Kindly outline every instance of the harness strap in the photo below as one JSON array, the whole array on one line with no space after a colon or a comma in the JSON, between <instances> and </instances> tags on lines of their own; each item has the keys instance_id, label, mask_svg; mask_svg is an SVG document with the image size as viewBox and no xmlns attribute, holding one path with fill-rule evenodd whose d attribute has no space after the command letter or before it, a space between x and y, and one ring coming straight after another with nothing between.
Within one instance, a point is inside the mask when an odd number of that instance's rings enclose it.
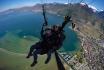
<instances>
[{"instance_id":1,"label":"harness strap","mask_svg":"<svg viewBox=\"0 0 104 70\"><path fill-rule=\"evenodd\" d=\"M43 3L42 7L43 13L42 13L44 18L44 22L42 26L41 33L41 37L43 37L44 29L44 27L48 25L47 19L46 18L46 14L45 16L46 12L45 7Z\"/></svg>"}]
</instances>

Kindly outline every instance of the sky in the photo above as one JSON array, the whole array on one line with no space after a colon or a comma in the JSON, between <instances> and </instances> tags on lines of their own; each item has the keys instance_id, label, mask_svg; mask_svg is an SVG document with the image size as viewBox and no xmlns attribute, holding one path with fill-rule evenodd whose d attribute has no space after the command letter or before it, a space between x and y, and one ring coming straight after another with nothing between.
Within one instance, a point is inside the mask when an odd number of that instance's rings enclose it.
<instances>
[{"instance_id":1,"label":"sky","mask_svg":"<svg viewBox=\"0 0 104 70\"><path fill-rule=\"evenodd\" d=\"M38 3L45 3L43 2L47 3L51 3L55 2L62 3L68 3L68 0L0 0L0 11L1 11L13 8L17 8L27 6L32 6ZM87 5L91 5L95 7L99 10L104 10L104 0L85 0L82 2L89 4ZM82 0L69 0L69 2L73 3L77 3L81 1Z\"/></svg>"}]
</instances>

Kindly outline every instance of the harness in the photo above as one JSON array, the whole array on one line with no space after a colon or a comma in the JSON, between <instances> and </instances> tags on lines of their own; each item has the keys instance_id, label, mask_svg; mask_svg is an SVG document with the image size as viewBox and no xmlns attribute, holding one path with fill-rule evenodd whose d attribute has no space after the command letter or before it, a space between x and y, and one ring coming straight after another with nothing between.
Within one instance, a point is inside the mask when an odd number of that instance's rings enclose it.
<instances>
[{"instance_id":1,"label":"harness","mask_svg":"<svg viewBox=\"0 0 104 70\"><path fill-rule=\"evenodd\" d=\"M68 16L65 16L64 22L62 24L60 28L59 26L58 32L55 32L51 29L53 28L47 28L48 24L46 17L45 3L44 5L43 3L42 8L43 12L44 22L42 26L41 32L41 36L43 40L43 42L42 40L44 47L43 45L43 49L50 49L54 48L58 50L62 45L63 42L65 38L64 31L63 30L66 25L69 21L72 21L70 19L72 18ZM48 38L46 31L48 31L48 29L51 33L51 34Z\"/></svg>"}]
</instances>

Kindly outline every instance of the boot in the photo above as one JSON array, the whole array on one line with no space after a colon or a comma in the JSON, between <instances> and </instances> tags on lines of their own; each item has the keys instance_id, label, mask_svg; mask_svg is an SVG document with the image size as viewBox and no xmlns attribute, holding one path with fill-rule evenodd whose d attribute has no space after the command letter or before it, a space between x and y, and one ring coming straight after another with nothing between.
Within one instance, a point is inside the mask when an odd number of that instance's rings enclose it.
<instances>
[{"instance_id":1,"label":"boot","mask_svg":"<svg viewBox=\"0 0 104 70\"><path fill-rule=\"evenodd\" d=\"M30 52L26 58L30 58L32 56L32 52L31 54Z\"/></svg>"},{"instance_id":2,"label":"boot","mask_svg":"<svg viewBox=\"0 0 104 70\"><path fill-rule=\"evenodd\" d=\"M35 66L37 63L37 61L34 61L31 65L31 67Z\"/></svg>"}]
</instances>

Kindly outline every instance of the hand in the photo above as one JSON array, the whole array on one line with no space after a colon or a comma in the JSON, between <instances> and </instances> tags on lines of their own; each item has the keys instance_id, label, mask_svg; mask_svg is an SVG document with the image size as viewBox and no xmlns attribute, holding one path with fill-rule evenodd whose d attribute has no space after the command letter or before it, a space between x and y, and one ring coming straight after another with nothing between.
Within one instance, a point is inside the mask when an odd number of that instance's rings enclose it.
<instances>
[{"instance_id":1,"label":"hand","mask_svg":"<svg viewBox=\"0 0 104 70\"><path fill-rule=\"evenodd\" d=\"M65 22L67 22L71 21L71 17L67 16L64 17Z\"/></svg>"}]
</instances>

